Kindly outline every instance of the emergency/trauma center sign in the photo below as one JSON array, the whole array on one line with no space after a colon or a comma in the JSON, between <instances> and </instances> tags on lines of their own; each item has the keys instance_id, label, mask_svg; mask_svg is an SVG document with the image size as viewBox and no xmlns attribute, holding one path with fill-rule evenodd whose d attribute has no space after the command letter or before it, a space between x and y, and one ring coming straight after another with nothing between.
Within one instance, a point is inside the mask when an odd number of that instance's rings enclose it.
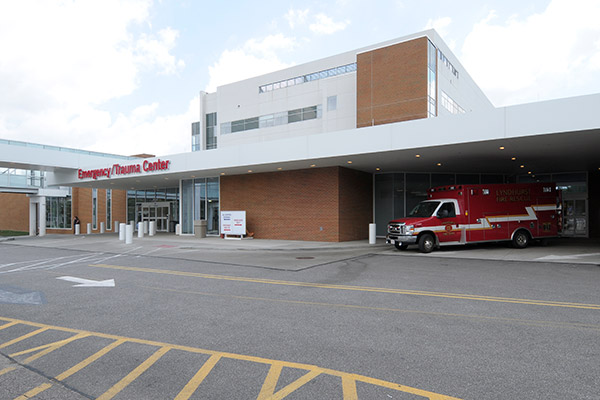
<instances>
[{"instance_id":1,"label":"emergency/trauma center sign","mask_svg":"<svg viewBox=\"0 0 600 400\"><path fill-rule=\"evenodd\" d=\"M220 233L226 235L246 235L246 211L221 211L220 226Z\"/></svg>"}]
</instances>

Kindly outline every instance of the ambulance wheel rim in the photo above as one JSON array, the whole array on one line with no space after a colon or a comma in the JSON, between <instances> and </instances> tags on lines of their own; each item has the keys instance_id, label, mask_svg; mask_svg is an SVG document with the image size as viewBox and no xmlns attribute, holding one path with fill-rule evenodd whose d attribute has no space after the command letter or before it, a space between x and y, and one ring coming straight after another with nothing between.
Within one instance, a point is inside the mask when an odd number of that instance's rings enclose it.
<instances>
[{"instance_id":1,"label":"ambulance wheel rim","mask_svg":"<svg viewBox=\"0 0 600 400\"><path fill-rule=\"evenodd\" d=\"M433 249L435 245L434 238L429 234L425 234L420 238L419 243L419 247L420 251L426 253L430 253Z\"/></svg>"},{"instance_id":2,"label":"ambulance wheel rim","mask_svg":"<svg viewBox=\"0 0 600 400\"><path fill-rule=\"evenodd\" d=\"M529 237L527 233L522 231L516 232L513 240L515 247L520 248L524 248L528 246L529 242Z\"/></svg>"}]
</instances>

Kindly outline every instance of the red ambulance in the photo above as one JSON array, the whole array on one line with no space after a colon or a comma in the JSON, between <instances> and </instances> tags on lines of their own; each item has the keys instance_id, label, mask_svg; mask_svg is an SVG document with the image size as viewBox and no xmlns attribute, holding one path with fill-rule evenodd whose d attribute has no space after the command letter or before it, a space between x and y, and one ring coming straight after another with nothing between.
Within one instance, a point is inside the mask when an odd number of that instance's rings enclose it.
<instances>
[{"instance_id":1,"label":"red ambulance","mask_svg":"<svg viewBox=\"0 0 600 400\"><path fill-rule=\"evenodd\" d=\"M428 190L428 199L418 204L407 217L391 221L388 225L387 244L394 244L397 249L403 250L412 244L417 244L421 252L428 253L439 246L486 242L511 241L516 248L526 248L532 240L557 237L561 229L561 196L554 183L528 183L521 184L459 185L436 187Z\"/></svg>"}]
</instances>

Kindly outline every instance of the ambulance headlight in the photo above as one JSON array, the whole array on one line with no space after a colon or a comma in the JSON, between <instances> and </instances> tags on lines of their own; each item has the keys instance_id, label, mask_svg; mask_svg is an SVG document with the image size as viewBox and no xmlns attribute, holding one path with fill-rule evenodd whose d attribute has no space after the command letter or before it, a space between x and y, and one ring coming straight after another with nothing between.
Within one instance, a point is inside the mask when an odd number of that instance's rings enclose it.
<instances>
[{"instance_id":1,"label":"ambulance headlight","mask_svg":"<svg viewBox=\"0 0 600 400\"><path fill-rule=\"evenodd\" d=\"M413 234L414 232L414 225L406 225L406 233L409 234Z\"/></svg>"}]
</instances>

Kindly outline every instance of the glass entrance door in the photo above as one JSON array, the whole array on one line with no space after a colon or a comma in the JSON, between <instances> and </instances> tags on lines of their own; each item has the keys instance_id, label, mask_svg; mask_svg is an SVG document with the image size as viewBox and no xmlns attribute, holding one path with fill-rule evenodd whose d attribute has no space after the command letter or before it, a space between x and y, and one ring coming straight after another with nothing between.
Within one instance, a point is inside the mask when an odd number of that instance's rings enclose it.
<instances>
[{"instance_id":1,"label":"glass entrance door","mask_svg":"<svg viewBox=\"0 0 600 400\"><path fill-rule=\"evenodd\" d=\"M588 236L587 217L587 199L572 199L572 200L563 200L563 236L577 236L586 237Z\"/></svg>"},{"instance_id":2,"label":"glass entrance door","mask_svg":"<svg viewBox=\"0 0 600 400\"><path fill-rule=\"evenodd\" d=\"M170 210L170 202L154 202L152 203L141 203L139 206L140 211L139 215L140 217L139 221L143 223L143 222L147 221L149 222L154 221L156 224L156 232L169 232Z\"/></svg>"}]
</instances>

